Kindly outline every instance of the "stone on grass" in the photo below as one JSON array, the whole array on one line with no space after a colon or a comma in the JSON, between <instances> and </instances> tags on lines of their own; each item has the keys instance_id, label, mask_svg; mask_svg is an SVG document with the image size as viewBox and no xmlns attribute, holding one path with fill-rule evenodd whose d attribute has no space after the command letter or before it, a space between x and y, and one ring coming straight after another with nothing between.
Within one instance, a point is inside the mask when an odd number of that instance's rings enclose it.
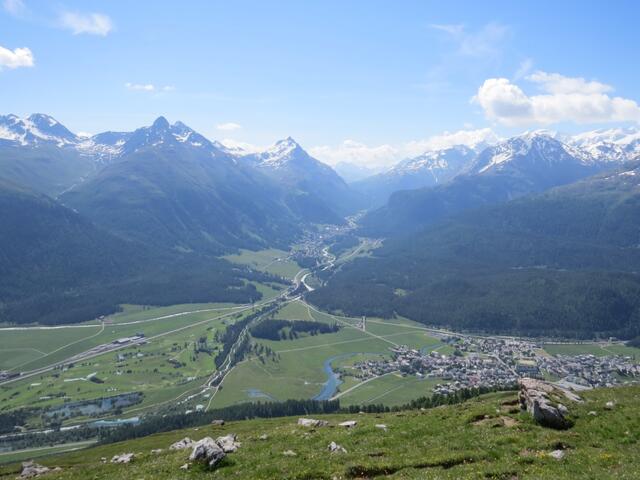
<instances>
[{"instance_id":1,"label":"stone on grass","mask_svg":"<svg viewBox=\"0 0 640 480\"><path fill-rule=\"evenodd\" d=\"M306 427L320 427L328 425L328 422L324 420L320 420L308 418L299 418L298 421L298 425Z\"/></svg>"},{"instance_id":2,"label":"stone on grass","mask_svg":"<svg viewBox=\"0 0 640 480\"><path fill-rule=\"evenodd\" d=\"M615 402L611 401L606 402L606 403L604 408L608 410L613 410L615 406Z\"/></svg>"},{"instance_id":3,"label":"stone on grass","mask_svg":"<svg viewBox=\"0 0 640 480\"><path fill-rule=\"evenodd\" d=\"M226 455L223 449L210 437L205 437L193 445L193 450L188 460L195 461L199 461L207 464L209 468L212 468L222 460Z\"/></svg>"},{"instance_id":4,"label":"stone on grass","mask_svg":"<svg viewBox=\"0 0 640 480\"><path fill-rule=\"evenodd\" d=\"M22 462L22 468L20 478L30 478L45 474L51 471L51 469L45 466L36 463L32 461Z\"/></svg>"},{"instance_id":5,"label":"stone on grass","mask_svg":"<svg viewBox=\"0 0 640 480\"><path fill-rule=\"evenodd\" d=\"M328 445L328 450L332 453L347 453L346 449L333 441Z\"/></svg>"},{"instance_id":6,"label":"stone on grass","mask_svg":"<svg viewBox=\"0 0 640 480\"><path fill-rule=\"evenodd\" d=\"M295 452L291 450L287 450L283 452L284 457L285 456L290 456L292 457L297 456L296 452Z\"/></svg>"},{"instance_id":7,"label":"stone on grass","mask_svg":"<svg viewBox=\"0 0 640 480\"><path fill-rule=\"evenodd\" d=\"M236 441L237 438L235 434L229 434L225 436L218 437L215 441L223 450L226 453L231 453L236 451L241 445L240 443Z\"/></svg>"},{"instance_id":8,"label":"stone on grass","mask_svg":"<svg viewBox=\"0 0 640 480\"><path fill-rule=\"evenodd\" d=\"M548 455L557 460L560 460L564 458L565 454L566 453L562 450L558 449L559 450L555 450L549 453L550 454Z\"/></svg>"},{"instance_id":9,"label":"stone on grass","mask_svg":"<svg viewBox=\"0 0 640 480\"><path fill-rule=\"evenodd\" d=\"M357 421L351 420L349 421L347 421L339 423L339 426L350 428L354 427L357 425Z\"/></svg>"},{"instance_id":10,"label":"stone on grass","mask_svg":"<svg viewBox=\"0 0 640 480\"><path fill-rule=\"evenodd\" d=\"M587 414L587 415L592 416L597 416L597 412L595 411L589 411Z\"/></svg>"},{"instance_id":11,"label":"stone on grass","mask_svg":"<svg viewBox=\"0 0 640 480\"><path fill-rule=\"evenodd\" d=\"M163 449L152 449L151 452L153 454L159 454L163 452Z\"/></svg>"},{"instance_id":12,"label":"stone on grass","mask_svg":"<svg viewBox=\"0 0 640 480\"><path fill-rule=\"evenodd\" d=\"M560 395L577 402L575 394L569 394L564 390L544 381L528 378L523 378L519 380L520 388L519 399L522 410L528 411L535 421L543 426L558 429L565 429L570 427L571 423L560 410L558 402L554 407L552 396L557 397Z\"/></svg>"},{"instance_id":13,"label":"stone on grass","mask_svg":"<svg viewBox=\"0 0 640 480\"><path fill-rule=\"evenodd\" d=\"M221 419L216 419L211 422L212 427L213 426L221 426L225 425L225 421Z\"/></svg>"},{"instance_id":14,"label":"stone on grass","mask_svg":"<svg viewBox=\"0 0 640 480\"><path fill-rule=\"evenodd\" d=\"M134 454L132 453L124 453L122 454L113 456L110 461L111 463L122 464L127 464L133 461L134 459Z\"/></svg>"},{"instance_id":15,"label":"stone on grass","mask_svg":"<svg viewBox=\"0 0 640 480\"><path fill-rule=\"evenodd\" d=\"M263 434L258 437L260 441L261 440L267 440L269 438L267 434Z\"/></svg>"},{"instance_id":16,"label":"stone on grass","mask_svg":"<svg viewBox=\"0 0 640 480\"><path fill-rule=\"evenodd\" d=\"M169 448L171 450L180 450L192 448L194 443L189 437L186 437L172 444Z\"/></svg>"},{"instance_id":17,"label":"stone on grass","mask_svg":"<svg viewBox=\"0 0 640 480\"><path fill-rule=\"evenodd\" d=\"M188 463L186 463L182 465L179 468L182 470L188 470L190 466Z\"/></svg>"},{"instance_id":18,"label":"stone on grass","mask_svg":"<svg viewBox=\"0 0 640 480\"><path fill-rule=\"evenodd\" d=\"M385 424L376 424L375 427L376 428L380 429L384 431L387 431L387 425Z\"/></svg>"}]
</instances>

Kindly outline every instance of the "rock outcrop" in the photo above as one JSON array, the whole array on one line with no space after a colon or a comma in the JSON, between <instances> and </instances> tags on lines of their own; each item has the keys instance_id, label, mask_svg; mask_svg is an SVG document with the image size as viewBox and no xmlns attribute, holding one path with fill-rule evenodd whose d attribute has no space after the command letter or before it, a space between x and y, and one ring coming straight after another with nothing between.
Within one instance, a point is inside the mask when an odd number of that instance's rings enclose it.
<instances>
[{"instance_id":1,"label":"rock outcrop","mask_svg":"<svg viewBox=\"0 0 640 480\"><path fill-rule=\"evenodd\" d=\"M324 420L320 420L308 418L299 418L298 421L298 425L306 427L318 427L327 426L328 422Z\"/></svg>"},{"instance_id":2,"label":"rock outcrop","mask_svg":"<svg viewBox=\"0 0 640 480\"><path fill-rule=\"evenodd\" d=\"M339 446L336 442L332 441L328 446L328 450L332 453L347 453L346 449L340 445Z\"/></svg>"},{"instance_id":3,"label":"rock outcrop","mask_svg":"<svg viewBox=\"0 0 640 480\"><path fill-rule=\"evenodd\" d=\"M194 444L192 452L189 458L192 461L200 461L206 463L209 468L214 468L226 455L222 447L221 447L210 437L205 437Z\"/></svg>"},{"instance_id":4,"label":"rock outcrop","mask_svg":"<svg viewBox=\"0 0 640 480\"><path fill-rule=\"evenodd\" d=\"M52 472L60 471L61 470L58 466L54 469L38 464L32 461L22 462L22 468L21 473L19 478L31 478L46 474Z\"/></svg>"},{"instance_id":5,"label":"rock outcrop","mask_svg":"<svg viewBox=\"0 0 640 480\"><path fill-rule=\"evenodd\" d=\"M241 445L237 440L236 434L229 434L225 436L218 437L215 441L223 450L226 453L231 453L236 451Z\"/></svg>"},{"instance_id":6,"label":"rock outcrop","mask_svg":"<svg viewBox=\"0 0 640 480\"><path fill-rule=\"evenodd\" d=\"M356 426L357 425L357 421L351 420L349 421L347 421L339 423L339 426L347 428L352 428Z\"/></svg>"},{"instance_id":7,"label":"rock outcrop","mask_svg":"<svg viewBox=\"0 0 640 480\"><path fill-rule=\"evenodd\" d=\"M111 463L122 464L127 464L133 461L134 459L134 454L132 453L124 453L122 454L113 456L110 461Z\"/></svg>"},{"instance_id":8,"label":"rock outcrop","mask_svg":"<svg viewBox=\"0 0 640 480\"><path fill-rule=\"evenodd\" d=\"M169 448L171 450L181 450L185 449L192 448L194 443L189 437L186 437L172 444Z\"/></svg>"},{"instance_id":9,"label":"rock outcrop","mask_svg":"<svg viewBox=\"0 0 640 480\"><path fill-rule=\"evenodd\" d=\"M557 429L566 429L572 426L572 422L566 417L569 411L567 407L558 400L581 401L579 397L573 393L544 381L528 378L524 378L519 381L520 388L519 397L521 409L529 412L536 422L544 426Z\"/></svg>"}]
</instances>

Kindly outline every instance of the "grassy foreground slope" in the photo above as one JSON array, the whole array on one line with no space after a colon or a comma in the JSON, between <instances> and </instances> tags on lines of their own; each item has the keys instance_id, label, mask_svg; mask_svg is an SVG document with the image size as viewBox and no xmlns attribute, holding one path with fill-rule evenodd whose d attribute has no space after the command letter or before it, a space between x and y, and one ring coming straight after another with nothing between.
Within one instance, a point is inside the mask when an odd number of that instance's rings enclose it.
<instances>
[{"instance_id":1,"label":"grassy foreground slope","mask_svg":"<svg viewBox=\"0 0 640 480\"><path fill-rule=\"evenodd\" d=\"M572 407L574 427L563 432L540 427L517 409L515 392L508 392L486 395L459 405L440 407L428 410L381 414L333 415L322 417L334 424L354 418L359 424L351 430L336 426L311 429L296 426L296 418L233 422L221 427L204 427L155 435L141 439L48 457L39 463L63 468L62 473L47 475L52 479L99 479L122 478L184 479L205 478L263 479L401 478L459 479L463 478L524 479L637 478L640 469L640 386L591 391L584 394L585 403ZM171 443L185 436L196 439L236 432L243 446L235 453L230 454L214 472L209 472L199 465L193 465L187 472L178 468L187 461L188 451L171 452L166 449ZM133 451L137 458L129 465L102 464L100 458ZM19 468L18 464L0 468L0 478L14 478ZM326 448L332 440L343 446L348 453L330 454ZM548 454L558 449L564 450L565 456L559 461ZM617 402L611 411L604 408L607 401ZM295 456L282 455L287 449L296 452ZM155 448L165 449L157 455L150 452ZM374 427L386 423L387 431Z\"/></svg>"}]
</instances>

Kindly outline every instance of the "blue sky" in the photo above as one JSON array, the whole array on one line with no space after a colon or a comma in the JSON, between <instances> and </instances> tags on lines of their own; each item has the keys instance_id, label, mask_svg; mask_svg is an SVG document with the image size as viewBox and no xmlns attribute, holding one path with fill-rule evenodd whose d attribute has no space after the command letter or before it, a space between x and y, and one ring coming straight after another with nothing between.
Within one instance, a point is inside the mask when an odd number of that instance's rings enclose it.
<instances>
[{"instance_id":1,"label":"blue sky","mask_svg":"<svg viewBox=\"0 0 640 480\"><path fill-rule=\"evenodd\" d=\"M290 134L319 157L333 163L343 157L379 164L419 151L441 138L440 133L464 131L459 138L510 134L533 128L553 128L567 132L620 125L636 125L640 120L640 90L638 58L640 3L633 1L492 2L366 1L72 1L0 0L0 113L49 113L75 131L129 130L149 123L161 113L171 121L181 120L211 138L265 145Z\"/></svg>"}]
</instances>

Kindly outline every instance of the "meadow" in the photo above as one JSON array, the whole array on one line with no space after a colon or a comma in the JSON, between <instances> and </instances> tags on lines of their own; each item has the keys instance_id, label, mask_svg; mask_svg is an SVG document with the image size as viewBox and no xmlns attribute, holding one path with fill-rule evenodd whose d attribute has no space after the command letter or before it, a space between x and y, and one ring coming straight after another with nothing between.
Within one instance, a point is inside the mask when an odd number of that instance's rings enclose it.
<instances>
[{"instance_id":1,"label":"meadow","mask_svg":"<svg viewBox=\"0 0 640 480\"><path fill-rule=\"evenodd\" d=\"M569 430L553 430L536 425L529 415L518 411L516 392L493 393L469 400L464 403L425 410L375 414L317 416L330 422L330 427L312 429L296 426L297 417L228 422L223 426L206 426L158 434L121 443L110 444L42 458L36 461L51 467L60 466L63 471L46 476L53 480L108 479L115 478L192 479L196 478L271 479L391 478L404 479L512 479L527 480L548 479L571 480L577 478L628 480L637 479L640 468L640 386L596 390L583 393L584 403L570 405L575 425ZM186 436L198 440L206 436L216 437L230 433L236 434L241 447L225 459L214 472L207 471L202 465L194 464L186 471L179 468L187 462L189 452L168 450L169 445ZM135 452L135 460L129 465L103 464L101 459L125 452ZM21 469L18 463L0 466L0 478L15 478ZM344 447L347 453L328 454L327 446L332 441ZM358 424L352 429L337 427L337 423L354 419ZM559 449L565 457L557 461L549 453ZM607 401L615 401L615 409L604 408ZM386 429L376 428L380 424L386 425ZM284 455L290 449L294 454Z\"/></svg>"}]
</instances>

